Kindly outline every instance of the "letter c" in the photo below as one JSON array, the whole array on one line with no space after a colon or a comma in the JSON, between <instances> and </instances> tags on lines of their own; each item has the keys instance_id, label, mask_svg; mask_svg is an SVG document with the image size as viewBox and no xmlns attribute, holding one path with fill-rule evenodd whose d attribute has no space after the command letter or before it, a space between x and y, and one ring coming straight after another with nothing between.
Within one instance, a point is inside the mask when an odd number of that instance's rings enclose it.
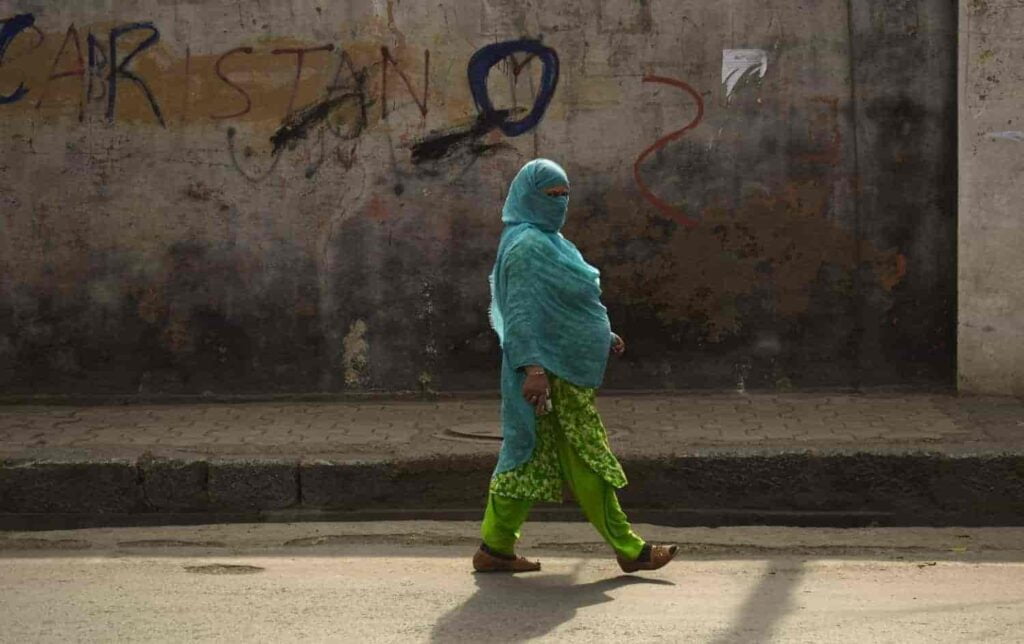
<instances>
[{"instance_id":1,"label":"letter c","mask_svg":"<svg viewBox=\"0 0 1024 644\"><path fill-rule=\"evenodd\" d=\"M4 26L0 30L0 64L2 64L3 58L6 52L7 48L17 35L26 29L34 25L34 14L18 14L11 18L2 21ZM0 95L0 104L14 103L21 99L29 91L20 81L18 87L11 93L7 95Z\"/></svg>"}]
</instances>

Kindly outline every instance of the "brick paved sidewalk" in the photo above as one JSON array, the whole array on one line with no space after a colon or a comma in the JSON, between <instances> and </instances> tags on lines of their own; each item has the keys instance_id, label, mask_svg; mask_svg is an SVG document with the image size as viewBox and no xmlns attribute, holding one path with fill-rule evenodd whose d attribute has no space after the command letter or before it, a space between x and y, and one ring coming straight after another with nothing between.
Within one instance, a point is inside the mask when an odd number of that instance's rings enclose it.
<instances>
[{"instance_id":1,"label":"brick paved sidewalk","mask_svg":"<svg viewBox=\"0 0 1024 644\"><path fill-rule=\"evenodd\" d=\"M467 439L466 434L497 432L498 400L471 398L430 402L415 401L92 406L88 407L0 406L0 457L45 458L49 456L136 455L147 452L160 456L190 455L256 457L260 456L337 457L368 459L411 459L443 454L485 454L497 451L497 439ZM680 455L697 448L778 448L851 449L878 448L945 450L975 449L1019 451L1024 448L1024 402L1010 398L964 397L936 394L759 394L715 393L668 395L604 395L598 401L615 450L621 455Z\"/></svg>"}]
</instances>

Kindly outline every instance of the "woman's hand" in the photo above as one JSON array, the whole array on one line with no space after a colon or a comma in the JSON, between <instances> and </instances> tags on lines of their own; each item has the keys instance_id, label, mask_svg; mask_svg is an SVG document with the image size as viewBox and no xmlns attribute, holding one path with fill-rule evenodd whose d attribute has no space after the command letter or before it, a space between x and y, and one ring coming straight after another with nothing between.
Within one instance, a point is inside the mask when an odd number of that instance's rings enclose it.
<instances>
[{"instance_id":1,"label":"woman's hand","mask_svg":"<svg viewBox=\"0 0 1024 644\"><path fill-rule=\"evenodd\" d=\"M617 333L612 333L611 353L617 357L621 356L624 354L626 347L624 340Z\"/></svg>"},{"instance_id":2,"label":"woman's hand","mask_svg":"<svg viewBox=\"0 0 1024 644\"><path fill-rule=\"evenodd\" d=\"M527 375L522 391L524 397L529 404L535 408L535 412L537 416L544 415L548 410L548 401L550 394L549 382L546 373L541 366L531 365L524 368Z\"/></svg>"}]
</instances>

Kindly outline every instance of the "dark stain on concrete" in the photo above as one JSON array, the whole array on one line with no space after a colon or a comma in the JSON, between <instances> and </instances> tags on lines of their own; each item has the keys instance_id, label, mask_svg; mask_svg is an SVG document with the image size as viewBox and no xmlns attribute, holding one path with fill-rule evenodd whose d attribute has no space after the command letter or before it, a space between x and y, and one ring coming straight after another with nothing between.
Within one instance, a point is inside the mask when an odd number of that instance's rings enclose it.
<instances>
[{"instance_id":1,"label":"dark stain on concrete","mask_svg":"<svg viewBox=\"0 0 1024 644\"><path fill-rule=\"evenodd\" d=\"M143 539L139 540L118 541L117 546L121 548L191 548L195 547L204 548L221 548L226 547L225 543L217 541L198 541L165 539Z\"/></svg>"},{"instance_id":2,"label":"dark stain on concrete","mask_svg":"<svg viewBox=\"0 0 1024 644\"><path fill-rule=\"evenodd\" d=\"M19 551L30 550L82 550L91 548L92 544L88 541L77 539L55 539L33 538L0 538L0 551L7 550L15 550Z\"/></svg>"},{"instance_id":3,"label":"dark stain on concrete","mask_svg":"<svg viewBox=\"0 0 1024 644\"><path fill-rule=\"evenodd\" d=\"M221 575L234 575L253 574L263 572L264 568L257 566L233 564L210 564L206 565L183 566L185 570L190 573L200 574Z\"/></svg>"},{"instance_id":4,"label":"dark stain on concrete","mask_svg":"<svg viewBox=\"0 0 1024 644\"><path fill-rule=\"evenodd\" d=\"M9 369L0 369L0 385L7 393L201 393L208 391L222 393L316 391L323 363L317 270L310 258L284 240L276 240L261 253L232 243L179 242L171 245L161 257L142 257L121 249L86 253L86 262L52 266L50 279L59 287L43 293L28 284L14 286L15 296L0 303L0 334L8 339L13 353Z\"/></svg>"},{"instance_id":5,"label":"dark stain on concrete","mask_svg":"<svg viewBox=\"0 0 1024 644\"><path fill-rule=\"evenodd\" d=\"M396 534L366 534L324 535L289 540L283 543L283 547L301 547L336 546L356 544L373 544L406 546L429 545L456 546L478 546L480 539L448 535L413 533L398 533Z\"/></svg>"}]
</instances>

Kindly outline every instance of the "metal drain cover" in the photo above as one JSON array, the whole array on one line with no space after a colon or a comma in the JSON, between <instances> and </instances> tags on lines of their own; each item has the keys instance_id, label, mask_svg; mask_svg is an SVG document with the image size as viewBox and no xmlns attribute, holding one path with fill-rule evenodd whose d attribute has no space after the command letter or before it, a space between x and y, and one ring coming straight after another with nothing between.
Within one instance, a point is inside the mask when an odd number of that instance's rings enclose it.
<instances>
[{"instance_id":1,"label":"metal drain cover","mask_svg":"<svg viewBox=\"0 0 1024 644\"><path fill-rule=\"evenodd\" d=\"M496 422L476 422L457 425L446 429L438 436L452 440L495 441L502 441L502 434L500 424ZM620 432L612 428L606 427L607 435L610 437Z\"/></svg>"},{"instance_id":2,"label":"metal drain cover","mask_svg":"<svg viewBox=\"0 0 1024 644\"><path fill-rule=\"evenodd\" d=\"M502 433L500 424L495 422L478 422L463 424L448 428L443 432L450 437L464 439L489 440L494 440L498 441L502 440Z\"/></svg>"}]
</instances>

